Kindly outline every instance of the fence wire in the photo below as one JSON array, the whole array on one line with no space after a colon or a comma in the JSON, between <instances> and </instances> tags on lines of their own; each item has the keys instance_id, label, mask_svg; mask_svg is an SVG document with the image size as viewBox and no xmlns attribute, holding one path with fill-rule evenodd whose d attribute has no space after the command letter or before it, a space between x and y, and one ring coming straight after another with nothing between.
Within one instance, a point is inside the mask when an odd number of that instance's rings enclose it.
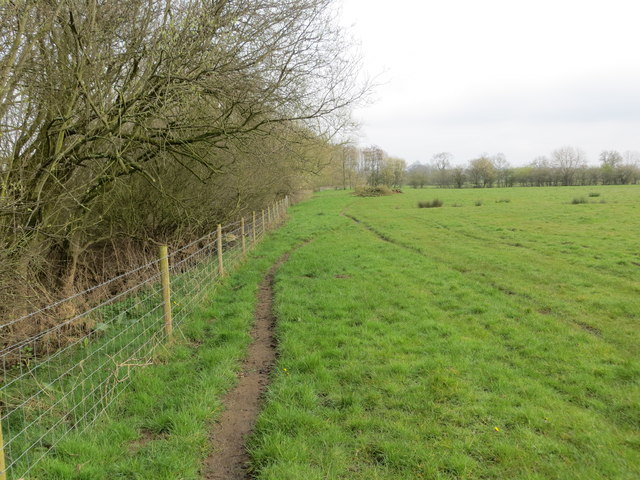
<instances>
[{"instance_id":1,"label":"fence wire","mask_svg":"<svg viewBox=\"0 0 640 480\"><path fill-rule=\"evenodd\" d=\"M0 421L4 440L5 472L10 480L24 478L71 433L80 433L92 425L129 385L134 369L152 364L160 346L164 345L166 338L163 315L164 304L158 260L138 267L55 303L0 324L0 359L2 382L0 389ZM247 219L226 225L222 229L220 253L218 235L215 231L169 253L173 326L177 329L207 300L207 296L221 276L218 259L221 255L224 272L232 271L242 259L245 252L261 240L268 231L278 226L284 219L289 200L284 199L264 212L257 212ZM91 302L94 295L103 300Z\"/></svg>"}]
</instances>

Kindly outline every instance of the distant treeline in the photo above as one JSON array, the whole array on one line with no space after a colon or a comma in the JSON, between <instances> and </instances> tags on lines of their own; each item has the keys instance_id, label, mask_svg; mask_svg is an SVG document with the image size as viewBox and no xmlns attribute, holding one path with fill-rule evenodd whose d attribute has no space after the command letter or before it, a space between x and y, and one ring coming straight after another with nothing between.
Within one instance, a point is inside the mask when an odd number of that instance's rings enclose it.
<instances>
[{"instance_id":1,"label":"distant treeline","mask_svg":"<svg viewBox=\"0 0 640 480\"><path fill-rule=\"evenodd\" d=\"M572 147L562 147L552 152L550 157L543 156L535 158L528 166L512 167L503 154L483 155L469 161L464 165L452 165L452 154L445 152L435 154L428 163L416 163L407 167L404 160L387 155L381 148L373 146L362 149L351 147L342 147L339 153L333 155L333 163L315 183L319 188L328 186L350 188L360 185L386 185L392 187L407 185L417 188L428 186L453 187L457 188L470 187L482 188L522 186L619 185L640 183L640 152L627 152L623 155L613 149L601 152L598 166L587 165L585 154L579 149Z\"/></svg>"},{"instance_id":2,"label":"distant treeline","mask_svg":"<svg viewBox=\"0 0 640 480\"><path fill-rule=\"evenodd\" d=\"M430 164L413 164L406 171L406 183L415 188L431 185L461 188L466 186L481 187L540 186L557 186L609 184L613 185L634 184L640 182L640 154L633 152L627 152L624 157L618 151L603 151L600 156L600 166L587 166L584 154L578 149L571 147L563 147L554 151L550 157L539 157L525 167L511 167L502 153L492 156L484 155L469 161L467 166L451 166L449 153L436 154Z\"/></svg>"}]
</instances>

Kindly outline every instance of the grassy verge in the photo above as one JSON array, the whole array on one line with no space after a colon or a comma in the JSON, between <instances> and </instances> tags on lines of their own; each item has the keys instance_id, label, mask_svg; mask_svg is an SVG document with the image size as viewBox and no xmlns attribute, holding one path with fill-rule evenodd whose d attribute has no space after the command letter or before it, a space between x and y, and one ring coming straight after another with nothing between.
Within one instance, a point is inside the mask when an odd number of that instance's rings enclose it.
<instances>
[{"instance_id":1,"label":"grassy verge","mask_svg":"<svg viewBox=\"0 0 640 480\"><path fill-rule=\"evenodd\" d=\"M640 477L640 362L638 358L640 303L637 211L640 206L639 188L601 188L607 203L571 204L572 197L586 194L580 188L437 191L444 208L419 210L420 190L390 197L356 200L334 193L327 194L324 214L332 224L317 241L295 252L281 269L277 289L280 348L278 371L252 443L256 471L260 479L505 479L631 479ZM342 210L362 222L358 223L338 214Z\"/></svg>"},{"instance_id":2,"label":"grassy verge","mask_svg":"<svg viewBox=\"0 0 640 480\"><path fill-rule=\"evenodd\" d=\"M233 385L250 340L249 331L253 321L257 287L267 270L278 257L312 235L314 226L296 229L285 228L270 235L233 274L208 291L196 313L183 320L172 344L158 349L152 365L131 369L131 383L95 423L82 432L68 434L48 452L29 474L28 480L84 479L89 480L122 478L158 480L197 479L203 459L207 455L209 427L221 411L220 397ZM27 454L23 463L27 465L47 451L34 448ZM177 304L191 300L178 298Z\"/></svg>"}]
</instances>

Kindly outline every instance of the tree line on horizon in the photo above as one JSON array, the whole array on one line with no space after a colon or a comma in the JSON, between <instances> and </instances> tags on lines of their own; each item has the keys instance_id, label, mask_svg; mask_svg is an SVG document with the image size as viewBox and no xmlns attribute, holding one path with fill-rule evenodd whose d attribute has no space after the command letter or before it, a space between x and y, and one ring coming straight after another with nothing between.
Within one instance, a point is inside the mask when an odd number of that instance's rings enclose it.
<instances>
[{"instance_id":1,"label":"tree line on horizon","mask_svg":"<svg viewBox=\"0 0 640 480\"><path fill-rule=\"evenodd\" d=\"M634 184L640 181L640 152L626 152L625 156L614 150L602 151L599 157L599 166L587 165L585 154L579 148L564 146L553 151L550 156L539 156L526 166L512 167L503 154L490 155L484 154L469 161L467 166L452 166L451 155L447 153L441 153L434 155L430 164L415 164L408 167L406 180L409 185L416 188L431 185L460 188L467 186L479 188L522 186L561 186L584 185L613 185Z\"/></svg>"},{"instance_id":2,"label":"tree line on horizon","mask_svg":"<svg viewBox=\"0 0 640 480\"><path fill-rule=\"evenodd\" d=\"M597 166L587 164L585 154L578 148L566 146L554 150L550 156L539 156L526 166L512 167L502 153L492 155L484 154L468 161L466 165L453 165L453 156L447 152L435 153L428 163L415 163L408 166L404 160L390 156L379 147L372 146L367 148L343 147L341 152L334 156L335 160L324 176L318 179L317 186L338 186L344 188L354 188L359 185L399 187L406 185L416 188L435 186L446 188L459 188L468 187L481 188L525 186L618 185L636 184L640 182L640 152L627 152L623 155L615 150L602 151Z\"/></svg>"}]
</instances>

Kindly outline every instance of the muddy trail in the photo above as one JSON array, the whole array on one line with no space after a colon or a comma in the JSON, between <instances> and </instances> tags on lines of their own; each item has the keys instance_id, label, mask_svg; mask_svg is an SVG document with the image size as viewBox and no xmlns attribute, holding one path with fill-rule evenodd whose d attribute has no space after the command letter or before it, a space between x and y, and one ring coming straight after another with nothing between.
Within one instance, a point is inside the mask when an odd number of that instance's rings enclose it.
<instances>
[{"instance_id":1,"label":"muddy trail","mask_svg":"<svg viewBox=\"0 0 640 480\"><path fill-rule=\"evenodd\" d=\"M251 332L252 341L250 345L235 387L223 397L224 411L210 434L211 454L204 462L202 473L202 480L244 480L253 478L247 469L250 459L246 447L246 442L253 428L260 409L263 395L268 385L270 375L276 359L276 348L274 330L276 318L273 312L274 284L275 275L281 265L286 262L291 252L289 252L276 261L268 271L258 288L256 309L254 314L255 322Z\"/></svg>"}]
</instances>

